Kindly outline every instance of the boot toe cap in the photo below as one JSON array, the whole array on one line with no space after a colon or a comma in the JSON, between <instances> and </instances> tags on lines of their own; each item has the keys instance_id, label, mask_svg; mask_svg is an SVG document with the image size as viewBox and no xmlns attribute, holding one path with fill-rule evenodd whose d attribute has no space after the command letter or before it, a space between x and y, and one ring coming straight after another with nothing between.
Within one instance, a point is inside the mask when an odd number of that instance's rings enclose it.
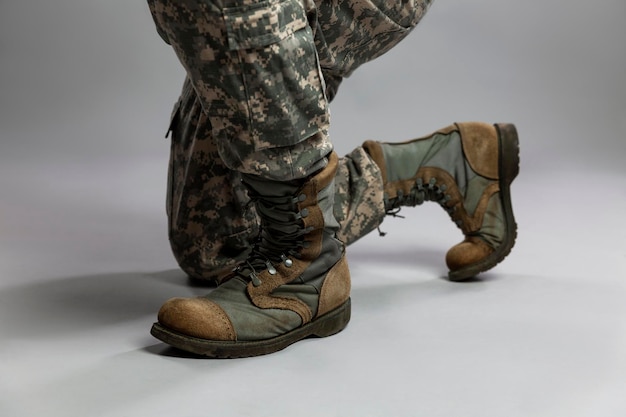
<instances>
[{"instance_id":1,"label":"boot toe cap","mask_svg":"<svg viewBox=\"0 0 626 417\"><path fill-rule=\"evenodd\" d=\"M236 341L236 333L230 320L222 308L215 303L205 298L198 297L196 298L174 298L167 301L161 308L158 314L158 320L161 325L175 331L185 335L203 339L221 341Z\"/></svg>"},{"instance_id":2,"label":"boot toe cap","mask_svg":"<svg viewBox=\"0 0 626 417\"><path fill-rule=\"evenodd\" d=\"M448 252L446 256L446 263L451 272L455 272L470 267L479 263L485 259L494 252L494 249L481 239L474 237L467 237L464 241L452 247Z\"/></svg>"}]
</instances>

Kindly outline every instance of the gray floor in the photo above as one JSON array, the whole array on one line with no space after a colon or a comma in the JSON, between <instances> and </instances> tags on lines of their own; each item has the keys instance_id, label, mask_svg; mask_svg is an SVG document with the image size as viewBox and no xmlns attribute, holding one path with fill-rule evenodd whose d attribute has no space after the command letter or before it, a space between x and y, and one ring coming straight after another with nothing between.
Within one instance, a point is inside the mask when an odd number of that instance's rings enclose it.
<instances>
[{"instance_id":1,"label":"gray floor","mask_svg":"<svg viewBox=\"0 0 626 417\"><path fill-rule=\"evenodd\" d=\"M114 1L99 5L66 0L57 2L25 2L0 5L1 91L0 106L0 415L5 416L318 416L514 416L621 417L626 415L626 189L625 185L626 85L626 5L622 0L593 2L552 0L532 9L523 3L491 0L437 2L409 40L347 80L333 106L333 137L339 152L344 154L365 139L401 140L423 134L456 120L514 121L519 127L522 149L522 171L512 190L520 234L515 249L503 264L474 282L455 284L445 280L444 254L461 236L436 204L405 210L406 219L388 219L384 224L385 238L372 234L350 248L349 257L353 278L353 319L345 331L331 338L303 341L271 356L237 360L200 360L182 357L147 334L161 303L171 296L201 294L212 289L191 287L172 259L166 239L164 200L168 142L162 138L170 108L183 78L172 52L159 42L143 2Z\"/></svg>"}]
</instances>

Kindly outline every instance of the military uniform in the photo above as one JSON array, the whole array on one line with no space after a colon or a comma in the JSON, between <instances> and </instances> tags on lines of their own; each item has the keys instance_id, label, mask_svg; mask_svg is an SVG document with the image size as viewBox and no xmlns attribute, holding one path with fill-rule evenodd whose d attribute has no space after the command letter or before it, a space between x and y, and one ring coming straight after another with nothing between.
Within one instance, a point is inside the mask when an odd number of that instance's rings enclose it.
<instances>
[{"instance_id":1,"label":"military uniform","mask_svg":"<svg viewBox=\"0 0 626 417\"><path fill-rule=\"evenodd\" d=\"M517 135L512 125L457 124L401 145L367 142L342 158L336 158L329 140L329 106L342 80L363 64L383 54L407 36L426 12L432 0L201 0L147 0L159 34L172 47L188 75L173 113L169 132L172 140L167 205L172 250L182 269L192 277L225 282L205 298L172 300L162 307L152 334L168 343L193 352L220 357L248 356L272 352L309 335L327 336L343 329L349 319L349 274L343 248L378 227L386 215L404 205L415 205L431 199L445 207L467 238L448 253L451 276L463 280L495 265L512 249L516 228L511 209L508 187L517 173Z\"/></svg>"},{"instance_id":2,"label":"military uniform","mask_svg":"<svg viewBox=\"0 0 626 417\"><path fill-rule=\"evenodd\" d=\"M327 153L331 146L328 140L328 103L334 96L342 79L362 64L384 53L406 36L426 12L431 1L388 2L380 1L225 1L221 2L148 0L160 34L175 50L188 72L180 98L173 111L170 130L172 139L167 207L171 245L177 260L184 271L194 278L221 278L245 257L258 230L255 209L250 205L238 171L279 173L287 169L286 176L307 168L310 160ZM339 234L344 241L351 243L377 227L385 215L380 171L360 146L341 160L336 181L337 192L335 212L341 226ZM298 145L305 149L295 158L282 152L283 147ZM288 72L281 60L289 61Z\"/></svg>"}]
</instances>

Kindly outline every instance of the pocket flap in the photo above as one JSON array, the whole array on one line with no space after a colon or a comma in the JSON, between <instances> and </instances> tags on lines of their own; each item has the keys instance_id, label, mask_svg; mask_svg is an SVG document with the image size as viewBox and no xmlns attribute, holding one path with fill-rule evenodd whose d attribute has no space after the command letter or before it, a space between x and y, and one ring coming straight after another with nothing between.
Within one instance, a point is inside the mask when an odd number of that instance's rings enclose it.
<instances>
[{"instance_id":1,"label":"pocket flap","mask_svg":"<svg viewBox=\"0 0 626 417\"><path fill-rule=\"evenodd\" d=\"M226 26L229 50L234 50L256 48L261 48L281 41L307 25L306 13L301 1L293 0L268 0L250 5L227 8L223 10Z\"/></svg>"}]
</instances>

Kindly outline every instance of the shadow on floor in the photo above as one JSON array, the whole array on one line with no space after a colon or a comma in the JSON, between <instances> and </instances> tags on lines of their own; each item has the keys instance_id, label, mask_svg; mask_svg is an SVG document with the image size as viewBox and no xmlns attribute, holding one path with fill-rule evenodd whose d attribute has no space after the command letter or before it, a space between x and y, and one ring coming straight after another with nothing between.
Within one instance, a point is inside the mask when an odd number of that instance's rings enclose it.
<instances>
[{"instance_id":1,"label":"shadow on floor","mask_svg":"<svg viewBox=\"0 0 626 417\"><path fill-rule=\"evenodd\" d=\"M74 334L100 327L120 324L147 317L154 317L164 301L174 296L196 296L208 293L213 289L207 286L200 286L189 280L180 269L150 273L125 273L79 276L47 280L42 282L0 289L1 335L11 338L38 339ZM400 250L376 252L370 249L353 251L348 255L354 267L353 280L353 297L359 298L362 303L385 304L385 299L391 304L406 291L415 286L420 288L420 297L427 297L461 290L468 285L451 284L445 281L446 269L439 252L430 250ZM397 275L411 274L394 280L377 276L378 272L372 272L373 265L383 271L388 270ZM494 275L486 274L473 283L494 279ZM479 285L472 288L476 290L483 286Z\"/></svg>"},{"instance_id":2,"label":"shadow on floor","mask_svg":"<svg viewBox=\"0 0 626 417\"><path fill-rule=\"evenodd\" d=\"M42 282L0 289L0 314L2 318L0 325L4 337L17 337L29 339L43 338L84 331L97 327L123 323L147 316L154 316L165 299L176 296L192 296L204 294L211 291L211 287L200 287L190 284L185 274L178 270L150 273L125 273L79 276L55 279Z\"/></svg>"}]
</instances>

